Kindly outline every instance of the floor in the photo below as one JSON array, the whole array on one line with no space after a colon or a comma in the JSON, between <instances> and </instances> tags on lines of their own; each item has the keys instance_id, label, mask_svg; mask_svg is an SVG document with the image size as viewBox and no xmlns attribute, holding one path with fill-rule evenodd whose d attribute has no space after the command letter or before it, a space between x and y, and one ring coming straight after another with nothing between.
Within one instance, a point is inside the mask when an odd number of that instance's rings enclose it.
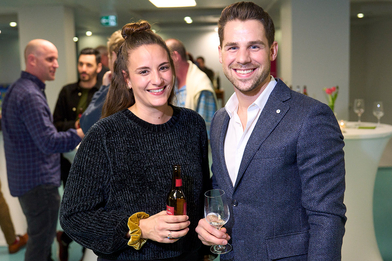
<instances>
[{"instance_id":1,"label":"floor","mask_svg":"<svg viewBox=\"0 0 392 261\"><path fill-rule=\"evenodd\" d=\"M374 219L376 235L379 248L384 261L392 261L392 224L391 220L392 214L392 204L390 203L392 199L392 168L382 167L384 168L379 168L375 182L374 203ZM9 256L7 247L0 247L0 261L23 261L24 253L24 249L15 254ZM82 254L82 247L75 243L72 243L70 247L70 252L69 261L80 261ZM52 250L54 260L57 261L57 244L53 243Z\"/></svg>"}]
</instances>

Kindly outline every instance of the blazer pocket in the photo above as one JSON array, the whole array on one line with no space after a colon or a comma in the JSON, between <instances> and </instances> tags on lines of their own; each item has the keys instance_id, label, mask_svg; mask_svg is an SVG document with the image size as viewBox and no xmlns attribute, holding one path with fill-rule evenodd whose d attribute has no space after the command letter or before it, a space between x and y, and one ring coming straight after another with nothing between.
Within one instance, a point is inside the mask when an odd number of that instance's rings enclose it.
<instances>
[{"instance_id":1,"label":"blazer pocket","mask_svg":"<svg viewBox=\"0 0 392 261\"><path fill-rule=\"evenodd\" d=\"M309 237L309 232L304 232L302 233L285 235L267 239L266 241L269 260L273 260L278 259L290 257L294 256L305 255L308 253Z\"/></svg>"}]
</instances>

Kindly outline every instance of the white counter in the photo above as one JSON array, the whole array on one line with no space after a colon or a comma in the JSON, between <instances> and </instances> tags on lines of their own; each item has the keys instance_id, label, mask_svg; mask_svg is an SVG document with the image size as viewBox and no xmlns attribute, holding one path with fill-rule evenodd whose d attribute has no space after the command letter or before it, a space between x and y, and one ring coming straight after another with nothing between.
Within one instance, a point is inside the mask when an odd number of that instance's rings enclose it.
<instances>
[{"instance_id":1,"label":"white counter","mask_svg":"<svg viewBox=\"0 0 392 261\"><path fill-rule=\"evenodd\" d=\"M388 141L392 135L392 126L383 124L375 129L356 129L351 127L357 123L349 122L343 132L345 143L346 181L346 189L344 201L347 207L347 215L346 232L343 240L342 261L369 261L382 261L375 235L373 219L373 196L374 184L379 162L382 154ZM362 123L363 126L376 126L376 123Z\"/></svg>"}]
</instances>

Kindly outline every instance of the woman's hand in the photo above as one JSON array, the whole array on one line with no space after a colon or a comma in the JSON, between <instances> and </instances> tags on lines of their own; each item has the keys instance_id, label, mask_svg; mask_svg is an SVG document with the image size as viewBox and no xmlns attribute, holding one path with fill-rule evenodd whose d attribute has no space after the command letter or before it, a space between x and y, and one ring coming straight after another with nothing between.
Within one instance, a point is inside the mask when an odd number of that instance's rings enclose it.
<instances>
[{"instance_id":1,"label":"woman's hand","mask_svg":"<svg viewBox=\"0 0 392 261\"><path fill-rule=\"evenodd\" d=\"M189 230L188 226L190 225L189 217L186 215L168 215L165 210L160 212L148 218L140 220L139 225L141 229L142 233L141 238L148 239L158 242L163 243L174 243L187 234Z\"/></svg>"},{"instance_id":2,"label":"woman's hand","mask_svg":"<svg viewBox=\"0 0 392 261\"><path fill-rule=\"evenodd\" d=\"M230 237L226 232L226 228L223 227L219 230L214 227L208 223L205 219L201 219L199 222L197 228L196 226L196 231L198 234L199 239L201 240L204 245L226 245L230 239Z\"/></svg>"}]
</instances>

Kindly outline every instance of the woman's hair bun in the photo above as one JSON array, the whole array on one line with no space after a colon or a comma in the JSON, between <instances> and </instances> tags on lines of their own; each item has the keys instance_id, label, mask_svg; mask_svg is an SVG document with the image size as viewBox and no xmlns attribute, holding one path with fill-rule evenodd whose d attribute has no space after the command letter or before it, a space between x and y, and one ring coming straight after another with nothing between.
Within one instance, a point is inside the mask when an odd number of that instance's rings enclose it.
<instances>
[{"instance_id":1,"label":"woman's hair bun","mask_svg":"<svg viewBox=\"0 0 392 261\"><path fill-rule=\"evenodd\" d=\"M151 30L151 26L147 21L141 20L141 21L134 23L129 23L123 26L121 34L122 34L122 36L125 40L130 36L135 33L144 31Z\"/></svg>"}]
</instances>

